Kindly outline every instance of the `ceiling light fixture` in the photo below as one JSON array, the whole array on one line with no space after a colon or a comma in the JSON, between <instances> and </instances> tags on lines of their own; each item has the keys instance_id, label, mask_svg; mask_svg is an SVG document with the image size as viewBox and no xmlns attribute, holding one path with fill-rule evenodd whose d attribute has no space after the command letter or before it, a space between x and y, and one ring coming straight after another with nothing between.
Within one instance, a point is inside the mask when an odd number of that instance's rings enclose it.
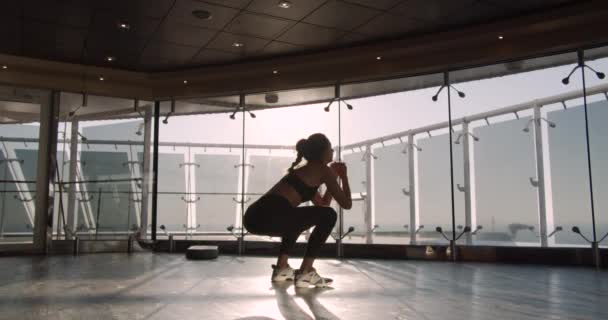
<instances>
[{"instance_id":1,"label":"ceiling light fixture","mask_svg":"<svg viewBox=\"0 0 608 320\"><path fill-rule=\"evenodd\" d=\"M100 81L104 81L105 80L103 76L100 76L99 79Z\"/></svg>"},{"instance_id":2,"label":"ceiling light fixture","mask_svg":"<svg viewBox=\"0 0 608 320\"><path fill-rule=\"evenodd\" d=\"M189 82L186 80L184 80L183 83L186 84Z\"/></svg>"},{"instance_id":3,"label":"ceiling light fixture","mask_svg":"<svg viewBox=\"0 0 608 320\"><path fill-rule=\"evenodd\" d=\"M127 22L121 21L117 23L118 28L122 30L129 30L130 28L130 26Z\"/></svg>"},{"instance_id":4,"label":"ceiling light fixture","mask_svg":"<svg viewBox=\"0 0 608 320\"><path fill-rule=\"evenodd\" d=\"M503 40L505 38L501 35L499 35L498 38L499 40Z\"/></svg>"},{"instance_id":5,"label":"ceiling light fixture","mask_svg":"<svg viewBox=\"0 0 608 320\"><path fill-rule=\"evenodd\" d=\"M382 60L382 56L378 56L377 55L376 60Z\"/></svg>"},{"instance_id":6,"label":"ceiling light fixture","mask_svg":"<svg viewBox=\"0 0 608 320\"><path fill-rule=\"evenodd\" d=\"M234 42L232 45L233 47L238 48L243 47L244 45L243 43L239 42Z\"/></svg>"},{"instance_id":7,"label":"ceiling light fixture","mask_svg":"<svg viewBox=\"0 0 608 320\"><path fill-rule=\"evenodd\" d=\"M116 60L117 59L113 56L107 56L105 60L109 62L112 62Z\"/></svg>"},{"instance_id":8,"label":"ceiling light fixture","mask_svg":"<svg viewBox=\"0 0 608 320\"><path fill-rule=\"evenodd\" d=\"M203 20L209 20L212 18L212 14L208 11L204 10L194 10L193 12L192 10L192 15L197 18Z\"/></svg>"},{"instance_id":9,"label":"ceiling light fixture","mask_svg":"<svg viewBox=\"0 0 608 320\"><path fill-rule=\"evenodd\" d=\"M279 3L277 5L278 7L283 9L287 9L291 7L292 3L288 1L279 1Z\"/></svg>"},{"instance_id":10,"label":"ceiling light fixture","mask_svg":"<svg viewBox=\"0 0 608 320\"><path fill-rule=\"evenodd\" d=\"M6 69L9 67L6 65L2 65L2 69Z\"/></svg>"},{"instance_id":11,"label":"ceiling light fixture","mask_svg":"<svg viewBox=\"0 0 608 320\"><path fill-rule=\"evenodd\" d=\"M279 73L278 70L273 70L273 74L278 74Z\"/></svg>"}]
</instances>

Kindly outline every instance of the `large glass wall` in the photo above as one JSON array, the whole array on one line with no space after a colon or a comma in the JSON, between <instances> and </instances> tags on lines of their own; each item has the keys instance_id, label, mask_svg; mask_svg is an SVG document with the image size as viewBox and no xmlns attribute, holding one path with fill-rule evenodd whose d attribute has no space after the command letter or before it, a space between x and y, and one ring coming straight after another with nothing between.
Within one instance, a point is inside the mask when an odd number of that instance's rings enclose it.
<instances>
[{"instance_id":1,"label":"large glass wall","mask_svg":"<svg viewBox=\"0 0 608 320\"><path fill-rule=\"evenodd\" d=\"M343 158L349 168L354 204L344 222L355 229L345 241L375 243L406 243L390 236L404 236L403 230L411 229L404 217L400 224L394 220L398 213L386 213L380 207L402 200L393 210L409 213L416 224L414 230L417 243L446 242L435 229L439 226L450 240L454 227L456 236L463 234L459 243L473 245L537 246L581 245L585 242L571 230L575 226L589 235L592 229L591 216L578 213L590 211L586 186L584 152L568 155L573 150L585 151L584 122L575 115L576 106L582 104L582 82L564 88L561 80L576 63L576 52L464 70L450 73L451 82L450 103L452 114L452 141L449 141L447 88L439 93L436 104L426 103L425 113L416 113L417 117L398 117L399 110L390 110L390 99L400 94L388 94L365 98L366 88L375 84L398 92L397 80L341 86L343 104L350 107L342 110L341 124L344 149ZM409 160L406 156L399 171L399 154L407 154L408 132L413 132L416 155L413 165L415 201L410 207L400 196L408 197ZM589 94L590 110L601 110L607 99L605 91L595 90ZM455 222L452 226L452 198L450 184L450 163L450 143L452 150L454 205ZM392 126L393 119L407 119L415 118L419 126ZM428 110L438 111L440 107L444 113L431 121L424 121L430 117ZM589 135L602 136L599 124ZM594 162L602 164L602 152L598 151ZM402 94L420 94L423 90L414 90ZM434 85L443 83L441 76L437 76ZM597 123L602 121L601 111L597 111ZM389 221L390 227L383 228L382 220ZM602 237L602 227L598 225L598 239ZM365 112L368 104L373 106L373 112ZM402 104L412 106L411 102L405 99ZM391 159L383 164L382 155ZM593 57L602 56L602 52L594 52ZM429 98L435 91L426 89ZM602 178L601 167L596 174ZM594 62L601 66L601 59Z\"/></svg>"},{"instance_id":2,"label":"large glass wall","mask_svg":"<svg viewBox=\"0 0 608 320\"><path fill-rule=\"evenodd\" d=\"M238 96L162 101L158 162L158 234L191 239L235 240L242 234L242 213L282 177L295 159L295 142L317 132L325 133L348 168L353 204L351 210L339 210L344 214L339 222L347 232L344 243L445 245L454 235L464 234L457 244L516 246L588 246L587 242L573 229L593 239L587 142L591 151L596 239L600 239L608 232L604 183L608 175L603 165L608 154L603 123L608 105L608 87L598 72L608 69L605 47L585 51L586 62L597 71L586 69L589 142L586 133L582 78L579 71L562 81L578 63L576 52L449 72L450 87L444 87L444 73L390 80L332 86L244 95L244 111ZM55 198L54 234L58 238L76 233L98 238L123 237L143 227L151 227L149 187L142 184L149 173L143 166L152 160L145 142L151 143L152 103L63 92L60 96L60 121L57 152L60 197ZM0 238L31 237L36 194L34 181L36 177L39 104L0 100L2 110L0 168L2 182ZM261 236L247 235L246 240L279 241ZM339 237L337 225L332 238ZM298 241L307 240L307 232Z\"/></svg>"},{"instance_id":3,"label":"large glass wall","mask_svg":"<svg viewBox=\"0 0 608 320\"><path fill-rule=\"evenodd\" d=\"M576 52L449 72L450 87L444 87L444 74L341 85L337 92L334 86L245 95L244 110L239 109L238 96L209 99L195 99L163 103L163 115L172 115L167 124L161 125L159 196L159 224L167 231L188 237L199 236L232 239L241 235L241 214L284 175L295 158L294 143L316 132L326 133L335 146L341 145L341 160L347 163L354 207L343 211L343 231L354 229L344 238L345 243L444 244L455 235L463 234L458 243L467 245L556 246L585 245L583 238L571 231L575 225L586 235L592 232L584 151L586 142L581 95L582 82L573 80L565 87L561 80L576 64ZM601 112L606 101L605 91L595 90L589 94L590 109L596 113L590 135L601 137ZM601 196L596 196L598 235L602 234ZM600 69L604 63L602 50L588 54ZM593 162L602 163L601 143L590 142L596 151ZM248 240L272 240L251 235ZM452 128L448 121L448 106L451 110ZM602 168L593 173L602 180ZM602 84L590 80L589 87ZM342 99L334 99L338 91Z\"/></svg>"}]
</instances>

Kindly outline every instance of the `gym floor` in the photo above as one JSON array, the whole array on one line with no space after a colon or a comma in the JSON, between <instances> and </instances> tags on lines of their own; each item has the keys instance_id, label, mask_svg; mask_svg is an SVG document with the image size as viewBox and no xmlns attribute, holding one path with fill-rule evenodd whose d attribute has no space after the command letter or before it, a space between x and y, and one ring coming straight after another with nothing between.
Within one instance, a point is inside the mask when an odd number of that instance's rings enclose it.
<instances>
[{"instance_id":1,"label":"gym floor","mask_svg":"<svg viewBox=\"0 0 608 320\"><path fill-rule=\"evenodd\" d=\"M212 261L188 261L182 254L137 253L133 254L94 254L77 256L23 257L0 257L0 319L240 319L498 319L608 319L608 271L597 272L590 268L578 268L414 261L346 260L322 259L315 264L320 275L335 278L332 289L295 289L292 284L272 285L269 278L274 257L222 256ZM295 268L301 260L295 257L291 263Z\"/></svg>"}]
</instances>

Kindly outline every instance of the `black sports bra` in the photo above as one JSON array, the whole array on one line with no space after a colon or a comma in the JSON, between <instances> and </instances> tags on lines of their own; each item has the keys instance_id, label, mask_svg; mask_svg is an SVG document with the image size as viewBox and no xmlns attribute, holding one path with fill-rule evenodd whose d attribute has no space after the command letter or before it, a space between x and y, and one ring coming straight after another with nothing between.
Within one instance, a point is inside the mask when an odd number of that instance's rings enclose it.
<instances>
[{"instance_id":1,"label":"black sports bra","mask_svg":"<svg viewBox=\"0 0 608 320\"><path fill-rule=\"evenodd\" d=\"M302 181L293 171L282 178L281 180L292 186L301 197L303 202L310 201L318 190L319 186L309 186Z\"/></svg>"}]
</instances>

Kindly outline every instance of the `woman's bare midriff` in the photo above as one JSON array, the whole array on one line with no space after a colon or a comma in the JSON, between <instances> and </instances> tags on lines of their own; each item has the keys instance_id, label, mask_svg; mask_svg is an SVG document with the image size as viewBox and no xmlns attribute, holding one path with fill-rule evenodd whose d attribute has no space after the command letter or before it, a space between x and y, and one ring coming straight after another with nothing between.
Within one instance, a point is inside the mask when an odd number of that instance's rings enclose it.
<instances>
[{"instance_id":1,"label":"woman's bare midriff","mask_svg":"<svg viewBox=\"0 0 608 320\"><path fill-rule=\"evenodd\" d=\"M283 197L288 200L292 207L297 207L301 202L301 198L299 194L289 185L283 182L279 182L266 193L269 194L278 195Z\"/></svg>"}]
</instances>

